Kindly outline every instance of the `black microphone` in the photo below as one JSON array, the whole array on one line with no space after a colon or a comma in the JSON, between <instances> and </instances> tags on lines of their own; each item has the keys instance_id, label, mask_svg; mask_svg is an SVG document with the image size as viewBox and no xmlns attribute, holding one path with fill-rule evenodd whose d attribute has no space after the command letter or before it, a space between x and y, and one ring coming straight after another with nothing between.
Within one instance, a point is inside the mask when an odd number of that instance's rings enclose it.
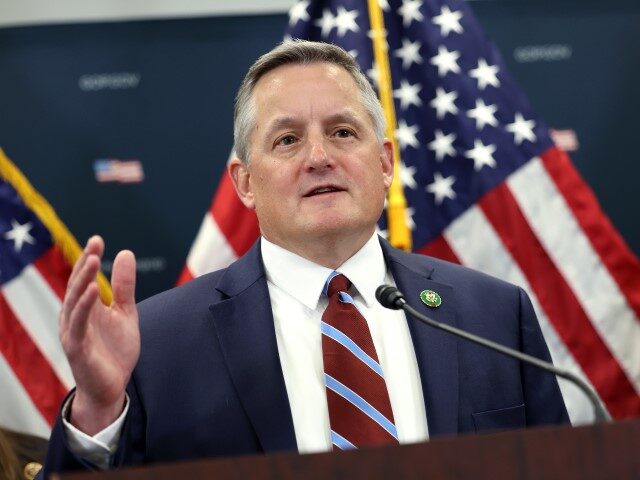
<instances>
[{"instance_id":1,"label":"black microphone","mask_svg":"<svg viewBox=\"0 0 640 480\"><path fill-rule=\"evenodd\" d=\"M601 405L598 398L591 388L580 378L568 370L561 369L550 363L476 335L457 328L434 320L417 311L407 303L401 291L395 287L388 285L381 285L376 290L376 298L380 304L387 308L397 310L401 309L430 326L447 332L526 363L533 365L570 381L582 390L591 402L594 411L595 423L610 423L610 418Z\"/></svg>"}]
</instances>

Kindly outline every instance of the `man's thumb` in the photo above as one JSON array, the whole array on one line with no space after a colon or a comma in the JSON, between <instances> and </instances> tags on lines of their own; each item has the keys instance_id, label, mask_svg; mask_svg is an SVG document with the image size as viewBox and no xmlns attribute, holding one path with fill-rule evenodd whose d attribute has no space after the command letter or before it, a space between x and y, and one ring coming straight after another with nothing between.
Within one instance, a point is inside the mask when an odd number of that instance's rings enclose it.
<instances>
[{"instance_id":1,"label":"man's thumb","mask_svg":"<svg viewBox=\"0 0 640 480\"><path fill-rule=\"evenodd\" d=\"M124 250L118 253L113 263L111 279L111 283L113 294L113 303L123 308L129 307L135 304L136 261L132 251Z\"/></svg>"}]
</instances>

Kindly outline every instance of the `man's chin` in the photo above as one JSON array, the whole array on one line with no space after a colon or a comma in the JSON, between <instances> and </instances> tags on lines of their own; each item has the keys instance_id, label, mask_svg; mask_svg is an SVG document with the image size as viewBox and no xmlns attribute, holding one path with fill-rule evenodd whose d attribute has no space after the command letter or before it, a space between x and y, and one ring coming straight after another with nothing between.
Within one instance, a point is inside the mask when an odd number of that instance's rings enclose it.
<instances>
[{"instance_id":1,"label":"man's chin","mask_svg":"<svg viewBox=\"0 0 640 480\"><path fill-rule=\"evenodd\" d=\"M322 219L318 219L307 226L307 232L310 237L318 239L327 238L333 238L339 240L342 236L346 239L352 237L370 236L375 229L375 224L369 223L364 223L360 218L343 215L325 215Z\"/></svg>"}]
</instances>

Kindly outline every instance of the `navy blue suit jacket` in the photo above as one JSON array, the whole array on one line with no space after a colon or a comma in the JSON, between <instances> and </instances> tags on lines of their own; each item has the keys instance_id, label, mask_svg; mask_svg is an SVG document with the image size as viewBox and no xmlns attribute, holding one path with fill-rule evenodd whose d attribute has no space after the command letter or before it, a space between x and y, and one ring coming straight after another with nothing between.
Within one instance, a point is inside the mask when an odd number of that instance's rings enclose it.
<instances>
[{"instance_id":1,"label":"navy blue suit jacket","mask_svg":"<svg viewBox=\"0 0 640 480\"><path fill-rule=\"evenodd\" d=\"M258 242L247 254L226 269L199 278L183 286L152 297L139 305L142 344L141 355L128 388L131 403L114 465L280 451L297 449L294 429L278 353L268 290ZM430 437L569 421L556 379L551 375L407 318L421 376ZM411 305L436 320L459 327L549 361L549 354L529 299L521 288L471 270L429 257L400 252L381 240L385 258L396 283ZM88 466L69 452L59 418L53 432L46 467L47 472ZM442 306L431 309L420 302L419 293L426 288L440 293Z\"/></svg>"}]
</instances>

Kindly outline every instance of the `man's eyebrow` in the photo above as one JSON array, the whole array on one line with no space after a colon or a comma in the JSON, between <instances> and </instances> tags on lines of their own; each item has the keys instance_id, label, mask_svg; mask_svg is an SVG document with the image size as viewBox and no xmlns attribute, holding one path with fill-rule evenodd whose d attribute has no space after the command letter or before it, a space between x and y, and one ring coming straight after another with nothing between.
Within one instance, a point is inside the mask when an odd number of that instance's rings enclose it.
<instances>
[{"instance_id":1,"label":"man's eyebrow","mask_svg":"<svg viewBox=\"0 0 640 480\"><path fill-rule=\"evenodd\" d=\"M354 126L358 128L362 128L365 126L359 116L349 111L344 111L329 116L325 121L327 124L346 123Z\"/></svg>"},{"instance_id":2,"label":"man's eyebrow","mask_svg":"<svg viewBox=\"0 0 640 480\"><path fill-rule=\"evenodd\" d=\"M296 126L300 123L295 117L291 116L282 116L278 117L270 122L265 129L265 134L268 136L277 131L284 128L288 128Z\"/></svg>"},{"instance_id":3,"label":"man's eyebrow","mask_svg":"<svg viewBox=\"0 0 640 480\"><path fill-rule=\"evenodd\" d=\"M356 127L357 128L364 128L364 123L356 114L348 110L330 115L324 119L323 123L327 125L332 125L340 123L345 123ZM295 128L301 124L300 120L294 116L287 115L283 115L272 120L268 123L264 131L267 137L281 129Z\"/></svg>"}]
</instances>

